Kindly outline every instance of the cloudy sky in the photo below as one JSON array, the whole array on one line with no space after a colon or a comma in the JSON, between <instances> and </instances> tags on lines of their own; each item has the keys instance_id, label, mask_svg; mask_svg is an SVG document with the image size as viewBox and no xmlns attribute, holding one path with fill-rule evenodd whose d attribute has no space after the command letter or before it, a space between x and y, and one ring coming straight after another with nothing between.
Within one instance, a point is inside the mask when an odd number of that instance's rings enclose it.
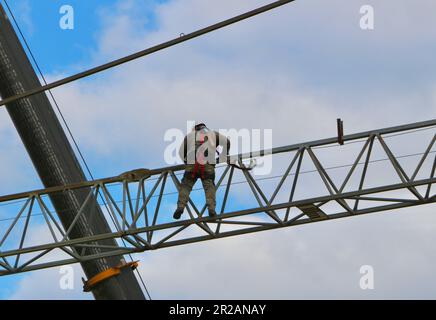
<instances>
[{"instance_id":1,"label":"cloudy sky","mask_svg":"<svg viewBox=\"0 0 436 320\"><path fill-rule=\"evenodd\" d=\"M344 119L347 133L362 131L436 118L436 37L435 2L431 0L404 1L336 0L298 0L292 4L95 76L52 90L95 176L111 176L136 167L162 167L165 147L164 134L170 127L185 130L187 120L203 120L212 128L273 129L273 145L278 146L334 136L336 117ZM154 298L275 298L279 299L330 298L436 298L436 282L434 278L436 228L433 205L261 233L160 250L136 256L141 260L140 270ZM192 31L267 3L263 0L181 0L159 1L129 0L68 0L75 10L75 30L59 29L59 10L65 1L53 0L15 0L11 5L45 76L52 81ZM38 188L41 184L5 110L0 109L1 153L0 177L9 183L0 184L1 195ZM90 295L81 292L80 266L75 266L76 282L75 290L60 290L58 268L16 276L0 278L0 299L90 299ZM375 275L375 289L362 291L359 286L361 265L372 265ZM362 30L359 25L362 5L372 5L375 15L375 30ZM414 153L419 146L413 139L395 149L400 154ZM342 153L325 159L335 165L349 162Z\"/></svg>"}]
</instances>

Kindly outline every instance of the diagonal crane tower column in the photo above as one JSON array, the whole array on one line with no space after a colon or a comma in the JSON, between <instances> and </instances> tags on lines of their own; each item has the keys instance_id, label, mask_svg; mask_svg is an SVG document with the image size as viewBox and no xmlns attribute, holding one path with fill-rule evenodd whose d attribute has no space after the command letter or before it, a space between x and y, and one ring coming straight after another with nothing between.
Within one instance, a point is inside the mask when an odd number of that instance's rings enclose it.
<instances>
[{"instance_id":1,"label":"diagonal crane tower column","mask_svg":"<svg viewBox=\"0 0 436 320\"><path fill-rule=\"evenodd\" d=\"M66 136L45 93L41 93L34 96L16 101L7 105L7 110L43 183L45 187L56 186L85 181L85 176ZM22 93L27 90L42 86L10 22L3 8L0 3L0 94L2 99ZM124 268L120 275L103 281L92 289L95 299L146 299L131 269ZM86 210L80 219L78 225L71 230L70 238L77 238L110 232L110 228L95 198L89 206L92 210ZM72 222L87 194L87 190L65 193L50 197L61 222L66 230ZM121 255L82 263L82 267L88 279L109 268L118 266L125 261ZM100 245L117 246L115 240L109 239L96 243ZM94 253L98 253L98 248L87 248Z\"/></svg>"}]
</instances>

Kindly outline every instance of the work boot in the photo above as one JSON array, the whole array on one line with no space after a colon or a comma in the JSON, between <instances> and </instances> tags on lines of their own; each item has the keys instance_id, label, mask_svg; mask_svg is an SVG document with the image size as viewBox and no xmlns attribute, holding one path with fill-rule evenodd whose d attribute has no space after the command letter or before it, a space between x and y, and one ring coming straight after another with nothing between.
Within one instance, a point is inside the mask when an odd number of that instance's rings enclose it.
<instances>
[{"instance_id":1,"label":"work boot","mask_svg":"<svg viewBox=\"0 0 436 320\"><path fill-rule=\"evenodd\" d=\"M173 215L173 218L177 220L179 220L182 214L183 214L184 208L182 207L178 207L175 211Z\"/></svg>"},{"instance_id":2,"label":"work boot","mask_svg":"<svg viewBox=\"0 0 436 320\"><path fill-rule=\"evenodd\" d=\"M209 217L216 217L217 214L216 213L215 209L211 208L208 209L209 215Z\"/></svg>"}]
</instances>

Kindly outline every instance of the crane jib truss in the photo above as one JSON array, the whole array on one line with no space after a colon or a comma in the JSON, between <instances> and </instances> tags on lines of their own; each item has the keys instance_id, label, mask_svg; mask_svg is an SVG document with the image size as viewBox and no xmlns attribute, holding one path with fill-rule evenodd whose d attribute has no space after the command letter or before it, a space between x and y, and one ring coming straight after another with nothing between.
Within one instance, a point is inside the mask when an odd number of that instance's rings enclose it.
<instances>
[{"instance_id":1,"label":"crane jib truss","mask_svg":"<svg viewBox=\"0 0 436 320\"><path fill-rule=\"evenodd\" d=\"M180 183L178 172L184 169L184 164L152 170L134 171L142 172L143 176L125 175L65 186L61 186L4 196L0 197L0 208L11 206L16 210L7 228L0 227L0 275L6 275L130 253L134 253L267 230L414 206L435 203L436 194L432 193L432 186L436 181L435 133L436 119L427 121L343 136L344 143L359 142L363 144L341 183L336 183L316 153L317 148L337 145L338 138L330 138L229 157L232 161L243 161L265 156L290 155L277 184L268 191L263 189L250 171L240 171L224 163L217 166L222 170L217 181L217 188L224 192L220 200L219 213L216 218L205 216L206 204L199 208L196 199L191 198L187 207L187 219L173 222L171 211L163 205L165 196L177 193ZM407 174L405 169L386 141L390 134L402 135L417 129L433 130L430 141L426 141L411 174ZM86 210L94 210L90 205L100 191L108 207L106 214L113 217L112 232L72 239L69 235L75 223ZM53 214L49 195L71 192L78 189L85 189L89 191L69 229L64 229ZM366 187L369 168L374 165L371 157L376 144L386 157L386 161L397 175L398 183L384 183L378 180L376 186ZM312 165L327 193L320 193L315 196L296 199L295 194L301 183L302 168L307 162ZM225 209L238 201L231 199L236 171L244 178L244 184L255 198L255 204L243 210ZM44 242L39 245L27 240L36 214L42 217L38 227L44 226L47 231ZM101 245L100 241L105 239L123 239L128 245L124 247ZM362 168L356 187L349 185L359 166ZM424 163L430 163L429 174L423 178L421 174ZM286 198L278 196L284 190L287 194ZM90 248L100 248L98 255ZM293 177L291 183L285 183L289 176ZM168 189L176 192L166 193Z\"/></svg>"}]
</instances>

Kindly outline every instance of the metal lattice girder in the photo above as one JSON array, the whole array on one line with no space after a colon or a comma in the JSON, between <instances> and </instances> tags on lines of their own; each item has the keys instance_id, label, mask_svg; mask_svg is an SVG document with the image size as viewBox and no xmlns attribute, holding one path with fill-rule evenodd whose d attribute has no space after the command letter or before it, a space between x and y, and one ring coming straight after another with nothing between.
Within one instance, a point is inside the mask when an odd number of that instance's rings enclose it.
<instances>
[{"instance_id":1,"label":"metal lattice girder","mask_svg":"<svg viewBox=\"0 0 436 320\"><path fill-rule=\"evenodd\" d=\"M200 195L192 193L184 220L172 221L172 214L184 165L180 165L152 170L138 170L128 174L95 181L51 188L0 197L0 212L14 212L6 227L2 224L0 230L0 276L129 253L134 253L254 232L352 216L435 203L436 197L432 186L436 181L435 130L436 120L429 121L344 136L345 146L337 146L337 137L230 157L241 162L257 157L272 157L275 170L280 170L280 175L256 178L251 171L242 171L226 164L218 164L217 197L219 213L216 219L206 216L206 207ZM49 195L67 193L79 189L90 190L69 228L64 230L53 210ZM87 210L96 210L98 205L113 220L112 232L73 239L69 237L74 225ZM351 164L346 166L327 167L324 163L334 158L334 151L348 146L357 148ZM407 157L396 154L393 146L393 137L399 140L403 151L419 147L420 152ZM126 247L102 245L100 241L106 239L124 240ZM311 179L318 178L317 183L305 183L307 173L312 173ZM395 178L392 182L384 176L390 168ZM99 193L105 203L92 206ZM426 131L427 137L416 138L417 130ZM386 166L374 173L373 168L382 162ZM241 198L241 191L251 195L253 201L248 201L246 195ZM331 170L339 168L345 169L341 176ZM374 158L377 151L384 159ZM95 248L99 248L99 253L95 255ZM281 155L285 160L276 160ZM269 186L261 183L274 183Z\"/></svg>"}]
</instances>

